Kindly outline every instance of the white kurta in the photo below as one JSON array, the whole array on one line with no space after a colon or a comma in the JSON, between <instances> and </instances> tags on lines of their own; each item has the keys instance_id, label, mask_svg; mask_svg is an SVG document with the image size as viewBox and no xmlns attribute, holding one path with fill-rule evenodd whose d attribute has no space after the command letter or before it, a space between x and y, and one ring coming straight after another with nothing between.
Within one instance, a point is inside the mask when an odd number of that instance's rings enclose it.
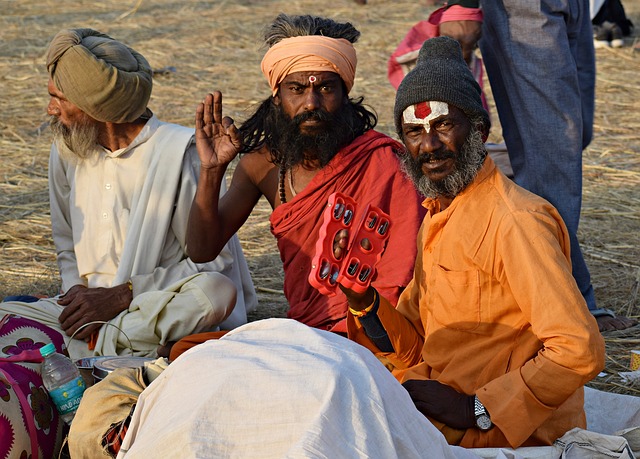
<instances>
[{"instance_id":1,"label":"white kurta","mask_svg":"<svg viewBox=\"0 0 640 459\"><path fill-rule=\"evenodd\" d=\"M135 348L142 353L152 353L150 347L183 337L179 335L214 329L219 325L229 330L246 322L246 314L258 304L246 262L236 236L231 239L216 260L202 264L193 263L185 254L186 231L189 211L197 185L199 162L193 138L193 129L161 122L154 115L130 145L114 152L103 150L94 157L74 164L61 158L55 145L51 149L49 172L52 228L63 292L78 284L90 287L113 287L132 280L134 299L129 309L111 322L135 334L151 326L148 349ZM13 302L0 304L0 312L13 312L32 317L54 326L62 309L51 299L21 306ZM121 353L128 344L115 327L102 327L96 351L101 354ZM220 273L231 279L237 290L237 300L223 287L224 282L210 273ZM139 313L135 324L131 322L134 311ZM235 303L235 307L226 320L221 323ZM138 337L127 334L130 339L138 341ZM28 309L39 309L33 316ZM168 326L168 330L153 329Z\"/></svg>"}]
</instances>

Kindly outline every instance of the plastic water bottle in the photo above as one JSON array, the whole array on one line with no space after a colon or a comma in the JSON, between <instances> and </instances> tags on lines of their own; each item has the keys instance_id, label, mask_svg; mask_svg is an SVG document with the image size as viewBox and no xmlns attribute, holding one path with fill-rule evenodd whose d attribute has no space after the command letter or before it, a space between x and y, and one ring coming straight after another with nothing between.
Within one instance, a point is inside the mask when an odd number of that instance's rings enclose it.
<instances>
[{"instance_id":1,"label":"plastic water bottle","mask_svg":"<svg viewBox=\"0 0 640 459\"><path fill-rule=\"evenodd\" d=\"M71 424L86 388L86 384L75 364L67 357L57 352L53 343L50 343L40 348L40 352L44 359L41 365L41 374L44 385L56 407L61 417L65 423Z\"/></svg>"}]
</instances>

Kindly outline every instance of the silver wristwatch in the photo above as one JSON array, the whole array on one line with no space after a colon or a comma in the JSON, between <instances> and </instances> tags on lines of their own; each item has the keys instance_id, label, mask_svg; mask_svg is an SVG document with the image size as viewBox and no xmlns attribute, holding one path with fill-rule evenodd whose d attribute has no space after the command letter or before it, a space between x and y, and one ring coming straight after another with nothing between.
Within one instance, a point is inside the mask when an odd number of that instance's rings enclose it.
<instances>
[{"instance_id":1,"label":"silver wristwatch","mask_svg":"<svg viewBox=\"0 0 640 459\"><path fill-rule=\"evenodd\" d=\"M476 420L476 427L482 431L486 431L490 430L493 426L493 424L488 413L483 405L475 395L474 400L474 412Z\"/></svg>"}]
</instances>

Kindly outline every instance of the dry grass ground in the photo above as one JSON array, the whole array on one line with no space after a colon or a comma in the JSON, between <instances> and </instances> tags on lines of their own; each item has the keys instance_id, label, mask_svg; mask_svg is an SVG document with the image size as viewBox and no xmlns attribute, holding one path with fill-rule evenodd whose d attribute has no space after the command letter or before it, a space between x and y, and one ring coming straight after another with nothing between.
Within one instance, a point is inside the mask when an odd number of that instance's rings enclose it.
<instances>
[{"instance_id":1,"label":"dry grass ground","mask_svg":"<svg viewBox=\"0 0 640 459\"><path fill-rule=\"evenodd\" d=\"M258 66L262 56L261 29L278 13L323 15L351 22L363 32L357 45L359 63L353 95L365 95L365 101L379 113L379 130L393 134L391 116L394 93L386 78L386 60L408 29L433 9L422 2L393 0L371 0L363 7L350 0L319 2L312 0L261 0L233 1L115 0L108 1L66 0L0 0L0 81L3 107L0 111L0 296L21 293L55 294L59 288L54 252L50 235L47 190L47 162L50 134L46 128L47 76L42 60L47 43L58 30L69 27L93 27L130 45L145 55L157 72L150 107L164 120L192 126L195 105L206 93L218 88L224 92L226 114L242 121L269 92ZM619 49L598 49L598 62L595 137L584 156L584 204L580 235L600 306L640 318L639 286L640 278L640 53L629 46ZM269 207L262 201L239 234L259 293L260 306L253 318L285 314L281 266L268 223ZM599 378L592 385L611 391L637 393L638 389L623 385L616 373L629 368L628 350L640 347L640 335L637 328L628 333L607 335L608 376ZM640 27L640 0L623 1L629 17ZM500 129L494 112L494 128L491 140L500 141ZM640 40L632 37L626 41L631 45Z\"/></svg>"}]
</instances>

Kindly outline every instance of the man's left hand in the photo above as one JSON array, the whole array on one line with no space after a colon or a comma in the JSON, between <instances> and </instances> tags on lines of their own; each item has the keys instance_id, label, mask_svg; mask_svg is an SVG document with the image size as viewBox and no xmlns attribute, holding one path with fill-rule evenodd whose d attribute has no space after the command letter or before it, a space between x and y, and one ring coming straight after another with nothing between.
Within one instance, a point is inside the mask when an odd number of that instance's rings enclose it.
<instances>
[{"instance_id":1,"label":"man's left hand","mask_svg":"<svg viewBox=\"0 0 640 459\"><path fill-rule=\"evenodd\" d=\"M474 396L459 393L449 386L441 383L435 380L409 380L402 383L403 387L407 390L417 409L426 416L434 419L456 429L466 429L475 426L474 400Z\"/></svg>"},{"instance_id":2,"label":"man's left hand","mask_svg":"<svg viewBox=\"0 0 640 459\"><path fill-rule=\"evenodd\" d=\"M132 299L132 293L127 284L109 288L87 288L83 286L74 286L62 297L58 300L58 304L66 307L58 318L63 330L68 336L72 336L83 325L96 321L105 322L110 320L129 307ZM88 325L77 332L74 338L87 340L93 332L99 330L102 323Z\"/></svg>"}]
</instances>

